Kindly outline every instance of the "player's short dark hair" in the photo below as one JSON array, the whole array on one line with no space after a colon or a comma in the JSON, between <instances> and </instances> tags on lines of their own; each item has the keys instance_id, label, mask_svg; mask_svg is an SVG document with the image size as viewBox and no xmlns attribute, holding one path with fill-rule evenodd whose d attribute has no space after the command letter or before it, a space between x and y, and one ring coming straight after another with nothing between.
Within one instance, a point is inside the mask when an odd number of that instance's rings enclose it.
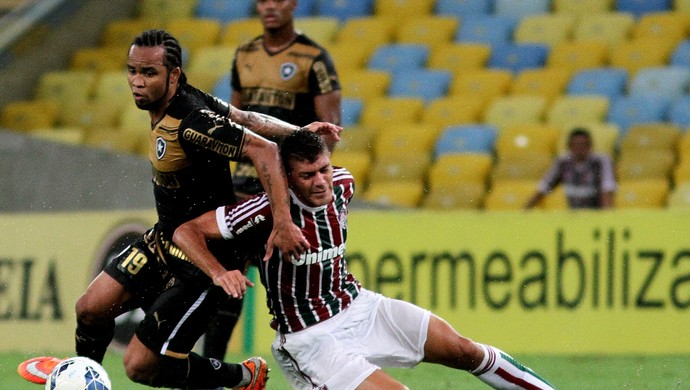
<instances>
[{"instance_id":1,"label":"player's short dark hair","mask_svg":"<svg viewBox=\"0 0 690 390\"><path fill-rule=\"evenodd\" d=\"M132 42L132 45L140 47L150 47L163 46L164 50L164 55L163 64L169 72L178 67L182 68L182 49L178 40L171 34L163 30L155 29L151 29L141 33L140 35L136 36ZM181 84L186 83L186 77L183 73L180 79Z\"/></svg>"},{"instance_id":2,"label":"player's short dark hair","mask_svg":"<svg viewBox=\"0 0 690 390\"><path fill-rule=\"evenodd\" d=\"M317 134L308 130L298 130L291 134L282 141L280 149L281 158L286 171L289 173L290 169L289 160L294 159L300 161L306 161L313 164L323 153L327 153L328 150L324 140Z\"/></svg>"},{"instance_id":3,"label":"player's short dark hair","mask_svg":"<svg viewBox=\"0 0 690 390\"><path fill-rule=\"evenodd\" d=\"M574 127L570 132L568 138L568 144L569 146L573 138L579 136L583 136L587 138L589 142L590 146L592 144L592 140L591 133L586 128L580 127Z\"/></svg>"}]
</instances>

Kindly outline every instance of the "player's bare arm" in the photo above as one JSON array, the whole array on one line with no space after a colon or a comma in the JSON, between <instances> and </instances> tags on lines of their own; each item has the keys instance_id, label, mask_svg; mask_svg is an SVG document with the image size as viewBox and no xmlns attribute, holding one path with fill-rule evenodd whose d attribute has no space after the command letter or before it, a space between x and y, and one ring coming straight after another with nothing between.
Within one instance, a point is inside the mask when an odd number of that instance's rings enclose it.
<instances>
[{"instance_id":1,"label":"player's bare arm","mask_svg":"<svg viewBox=\"0 0 690 390\"><path fill-rule=\"evenodd\" d=\"M290 200L287 187L287 181L276 144L251 132L247 132L242 152L243 157L249 158L257 170L260 181L269 199L273 220L273 228L267 243L266 260L272 256L274 246L278 248L286 259L297 257L308 249L309 245L301 231L292 221L290 214Z\"/></svg>"},{"instance_id":2,"label":"player's bare arm","mask_svg":"<svg viewBox=\"0 0 690 390\"><path fill-rule=\"evenodd\" d=\"M212 279L214 285L222 287L227 294L235 298L241 298L246 292L247 287L252 287L255 285L239 270L228 271L209 250L207 244L207 239L221 240L222 236L217 225L215 217L215 210L212 210L195 219L183 224L175 230L173 237L174 242L185 252L193 263Z\"/></svg>"},{"instance_id":3,"label":"player's bare arm","mask_svg":"<svg viewBox=\"0 0 690 390\"><path fill-rule=\"evenodd\" d=\"M314 105L317 117L321 121L331 123L340 126L341 124L341 94L339 90L336 90L331 92L320 95L314 96ZM324 134L317 131L323 138L330 152L333 152L338 141L339 141L339 137L332 137L328 134Z\"/></svg>"}]
</instances>

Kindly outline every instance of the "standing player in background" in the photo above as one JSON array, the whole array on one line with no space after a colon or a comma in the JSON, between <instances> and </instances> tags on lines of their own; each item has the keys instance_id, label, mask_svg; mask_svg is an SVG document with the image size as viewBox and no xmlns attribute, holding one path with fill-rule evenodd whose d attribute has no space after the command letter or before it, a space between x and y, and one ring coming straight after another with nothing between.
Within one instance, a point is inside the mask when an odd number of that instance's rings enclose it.
<instances>
[{"instance_id":1,"label":"standing player in background","mask_svg":"<svg viewBox=\"0 0 690 390\"><path fill-rule=\"evenodd\" d=\"M239 109L263 113L300 126L316 121L328 122L339 125L341 121L341 100L340 87L335 68L328 52L305 35L295 30L293 16L298 0L256 0L256 9L263 26L263 34L238 48L233 63L231 104ZM203 355L222 360L225 355L228 342L241 313L242 301L230 297L220 309L216 319L209 324L203 346ZM263 190L254 165L246 159L237 163L233 176L236 195L240 201Z\"/></svg>"},{"instance_id":2,"label":"standing player in background","mask_svg":"<svg viewBox=\"0 0 690 390\"><path fill-rule=\"evenodd\" d=\"M481 344L462 336L444 320L429 311L407 302L386 297L363 288L347 267L346 248L348 205L354 194L354 179L346 169L331 166L330 155L323 140L314 134L299 130L287 137L281 145L281 156L288 177L293 221L301 227L310 244L309 250L301 256L287 257L276 254L260 264L262 282L266 290L268 307L273 317L271 325L277 331L272 347L273 354L294 389L406 389L403 385L385 372L380 367L413 367L422 362L434 363L469 372L495 389L553 389L549 383L502 351L492 346ZM262 246L271 226L271 214L268 199L264 194L237 204L220 207L182 225L174 233L173 240L193 262L230 296L242 297L250 283L238 270L230 270L208 250L208 245L216 240L240 240Z\"/></svg>"}]
</instances>

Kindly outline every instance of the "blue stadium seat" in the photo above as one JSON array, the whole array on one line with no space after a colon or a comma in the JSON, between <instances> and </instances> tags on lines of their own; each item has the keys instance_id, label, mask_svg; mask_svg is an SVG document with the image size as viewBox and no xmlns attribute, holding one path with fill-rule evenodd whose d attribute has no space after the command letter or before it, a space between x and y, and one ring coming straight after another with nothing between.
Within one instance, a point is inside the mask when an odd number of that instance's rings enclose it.
<instances>
[{"instance_id":1,"label":"blue stadium seat","mask_svg":"<svg viewBox=\"0 0 690 390\"><path fill-rule=\"evenodd\" d=\"M373 12L373 0L317 0L316 7L316 14L320 16L337 18L341 23L349 19L359 17L365 17L370 16Z\"/></svg>"},{"instance_id":2,"label":"blue stadium seat","mask_svg":"<svg viewBox=\"0 0 690 390\"><path fill-rule=\"evenodd\" d=\"M463 18L456 32L455 41L460 42L485 43L495 46L506 44L512 41L514 30L517 24L517 19L511 17L491 15L469 15Z\"/></svg>"},{"instance_id":3,"label":"blue stadium seat","mask_svg":"<svg viewBox=\"0 0 690 390\"><path fill-rule=\"evenodd\" d=\"M619 97L612 102L606 120L619 126L621 136L624 136L631 125L645 123L662 122L666 120L668 111L672 100L655 94L648 94L644 95L630 96L627 95Z\"/></svg>"},{"instance_id":4,"label":"blue stadium seat","mask_svg":"<svg viewBox=\"0 0 690 390\"><path fill-rule=\"evenodd\" d=\"M516 74L525 69L534 68L539 68L544 67L549 52L549 48L543 44L521 43L510 43L498 46L494 46L486 67L493 68L507 69Z\"/></svg>"},{"instance_id":5,"label":"blue stadium seat","mask_svg":"<svg viewBox=\"0 0 690 390\"><path fill-rule=\"evenodd\" d=\"M522 18L526 16L533 15L544 14L550 12L550 0L495 0L494 8L494 12L496 15L507 16L515 18Z\"/></svg>"},{"instance_id":6,"label":"blue stadium seat","mask_svg":"<svg viewBox=\"0 0 690 390\"><path fill-rule=\"evenodd\" d=\"M466 0L436 0L435 13L438 15L443 15L461 17L463 18L468 15L485 14L490 14L493 10L493 0L474 0L470 1Z\"/></svg>"},{"instance_id":7,"label":"blue stadium seat","mask_svg":"<svg viewBox=\"0 0 690 390\"><path fill-rule=\"evenodd\" d=\"M394 44L380 45L370 57L368 64L369 69L396 72L401 70L408 71L421 68L425 66L430 50L427 45L419 44Z\"/></svg>"},{"instance_id":8,"label":"blue stadium seat","mask_svg":"<svg viewBox=\"0 0 690 390\"><path fill-rule=\"evenodd\" d=\"M690 69L681 67L664 66L662 67L651 67L643 68L636 73L630 81L628 88L628 94L633 95L637 95L649 93L653 93L673 99L681 96L688 92L688 88L690 85Z\"/></svg>"},{"instance_id":9,"label":"blue stadium seat","mask_svg":"<svg viewBox=\"0 0 690 390\"><path fill-rule=\"evenodd\" d=\"M497 137L498 131L495 126L478 124L463 125L451 126L444 129L434 145L434 155L437 160L439 156L450 153L493 153L494 145Z\"/></svg>"},{"instance_id":10,"label":"blue stadium seat","mask_svg":"<svg viewBox=\"0 0 690 390\"><path fill-rule=\"evenodd\" d=\"M232 90L230 82L231 78L231 73L228 71L215 83L212 89L212 95L221 99L225 101L230 101L230 97L232 93Z\"/></svg>"},{"instance_id":11,"label":"blue stadium seat","mask_svg":"<svg viewBox=\"0 0 690 390\"><path fill-rule=\"evenodd\" d=\"M690 40L684 40L677 45L674 49L669 60L669 65L674 66L681 66L690 69Z\"/></svg>"},{"instance_id":12,"label":"blue stadium seat","mask_svg":"<svg viewBox=\"0 0 690 390\"><path fill-rule=\"evenodd\" d=\"M248 18L252 16L254 9L255 0L235 0L231 1L223 0L198 0L195 10L195 17L202 18L216 19L224 23L229 21Z\"/></svg>"},{"instance_id":13,"label":"blue stadium seat","mask_svg":"<svg viewBox=\"0 0 690 390\"><path fill-rule=\"evenodd\" d=\"M626 93L625 92L628 78L628 72L622 68L607 67L597 68L583 70L578 72L573 75L566 89L567 94L580 95L602 95L606 96L611 100Z\"/></svg>"},{"instance_id":14,"label":"blue stadium seat","mask_svg":"<svg viewBox=\"0 0 690 390\"><path fill-rule=\"evenodd\" d=\"M672 0L616 0L615 10L619 12L625 12L632 13L637 18L646 13L670 11L672 8Z\"/></svg>"},{"instance_id":15,"label":"blue stadium seat","mask_svg":"<svg viewBox=\"0 0 690 390\"><path fill-rule=\"evenodd\" d=\"M342 98L341 105L341 121L342 126L353 126L358 124L361 114L363 107L363 101L358 98Z\"/></svg>"},{"instance_id":16,"label":"blue stadium seat","mask_svg":"<svg viewBox=\"0 0 690 390\"><path fill-rule=\"evenodd\" d=\"M420 97L427 103L435 99L445 96L448 90L452 77L451 72L442 70L435 70L422 69L406 72L399 72L393 75L389 89L388 95L394 97L405 96Z\"/></svg>"},{"instance_id":17,"label":"blue stadium seat","mask_svg":"<svg viewBox=\"0 0 690 390\"><path fill-rule=\"evenodd\" d=\"M297 7L294 13L294 17L305 17L314 16L314 12L316 4L316 0L299 0L297 3Z\"/></svg>"},{"instance_id":18,"label":"blue stadium seat","mask_svg":"<svg viewBox=\"0 0 690 390\"><path fill-rule=\"evenodd\" d=\"M690 126L690 95L685 95L681 97L673 100L669 109L668 114L668 121L674 124L679 127L682 131L686 132Z\"/></svg>"}]
</instances>

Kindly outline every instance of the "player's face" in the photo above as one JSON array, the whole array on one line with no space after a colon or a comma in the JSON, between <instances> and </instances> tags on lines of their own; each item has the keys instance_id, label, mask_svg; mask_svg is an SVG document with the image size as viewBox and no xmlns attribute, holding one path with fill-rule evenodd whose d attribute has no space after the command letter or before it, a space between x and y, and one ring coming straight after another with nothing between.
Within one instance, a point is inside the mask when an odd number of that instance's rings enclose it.
<instances>
[{"instance_id":1,"label":"player's face","mask_svg":"<svg viewBox=\"0 0 690 390\"><path fill-rule=\"evenodd\" d=\"M586 136L581 135L577 135L572 137L569 145L570 151L573 156L576 160L585 160L591 151L591 143L590 139Z\"/></svg>"},{"instance_id":2,"label":"player's face","mask_svg":"<svg viewBox=\"0 0 690 390\"><path fill-rule=\"evenodd\" d=\"M296 0L257 0L256 5L257 13L266 29L278 29L284 26L292 20L294 11L296 7Z\"/></svg>"},{"instance_id":3,"label":"player's face","mask_svg":"<svg viewBox=\"0 0 690 390\"><path fill-rule=\"evenodd\" d=\"M291 171L288 179L290 187L298 198L307 206L316 207L327 204L332 200L333 194L333 168L330 161L330 157L328 153L324 153L314 162L300 161L293 159L290 161Z\"/></svg>"},{"instance_id":4,"label":"player's face","mask_svg":"<svg viewBox=\"0 0 690 390\"><path fill-rule=\"evenodd\" d=\"M167 99L167 95L169 91L170 77L170 73L163 64L164 58L164 48L161 46L147 47L133 46L130 49L127 66L128 70L128 82L136 104L140 109L154 111L162 106Z\"/></svg>"}]
</instances>

